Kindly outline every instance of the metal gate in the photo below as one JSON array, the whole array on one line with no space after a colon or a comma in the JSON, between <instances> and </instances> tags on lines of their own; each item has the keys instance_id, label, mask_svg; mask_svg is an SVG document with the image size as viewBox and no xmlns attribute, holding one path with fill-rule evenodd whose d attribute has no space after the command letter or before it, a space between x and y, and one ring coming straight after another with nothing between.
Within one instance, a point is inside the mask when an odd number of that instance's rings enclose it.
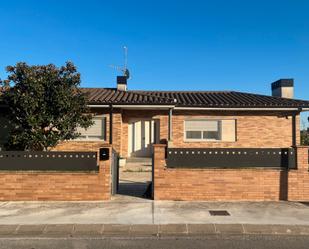
<instances>
[{"instance_id":1,"label":"metal gate","mask_svg":"<svg viewBox=\"0 0 309 249\"><path fill-rule=\"evenodd\" d=\"M152 154L152 175L151 190L151 199L154 199L154 190L155 192L154 187L155 181L154 183L155 178L154 171L155 173L154 168L154 151Z\"/></svg>"},{"instance_id":2,"label":"metal gate","mask_svg":"<svg viewBox=\"0 0 309 249\"><path fill-rule=\"evenodd\" d=\"M119 185L119 154L114 150L112 151L111 166L111 193L112 195L116 195L118 193Z\"/></svg>"}]
</instances>

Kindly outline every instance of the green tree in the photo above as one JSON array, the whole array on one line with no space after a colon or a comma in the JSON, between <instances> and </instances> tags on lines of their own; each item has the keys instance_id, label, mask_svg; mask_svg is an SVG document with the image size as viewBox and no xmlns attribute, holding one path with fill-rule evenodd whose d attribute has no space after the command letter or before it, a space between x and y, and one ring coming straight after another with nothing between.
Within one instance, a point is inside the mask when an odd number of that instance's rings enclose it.
<instances>
[{"instance_id":1,"label":"green tree","mask_svg":"<svg viewBox=\"0 0 309 249\"><path fill-rule=\"evenodd\" d=\"M305 122L306 121L302 121L302 125L303 129L301 131L301 145L309 145L309 127L307 128L306 128L307 126ZM309 121L309 116L308 118L308 123Z\"/></svg>"},{"instance_id":2,"label":"green tree","mask_svg":"<svg viewBox=\"0 0 309 249\"><path fill-rule=\"evenodd\" d=\"M309 135L308 131L304 130L302 131L301 132L301 145L309 145Z\"/></svg>"},{"instance_id":3,"label":"green tree","mask_svg":"<svg viewBox=\"0 0 309 249\"><path fill-rule=\"evenodd\" d=\"M77 127L87 128L93 124L91 118L87 105L87 97L79 90L80 80L80 75L77 71L73 63L68 62L63 66L57 68L54 64L31 66L21 61L14 66L8 66L6 69L8 73L8 78L0 83L5 86L2 96L2 100L8 108L7 117L10 123L10 127L13 127L9 133L9 138L5 147L9 150L45 150L56 145L61 141L77 138L79 134L76 130Z\"/></svg>"}]
</instances>

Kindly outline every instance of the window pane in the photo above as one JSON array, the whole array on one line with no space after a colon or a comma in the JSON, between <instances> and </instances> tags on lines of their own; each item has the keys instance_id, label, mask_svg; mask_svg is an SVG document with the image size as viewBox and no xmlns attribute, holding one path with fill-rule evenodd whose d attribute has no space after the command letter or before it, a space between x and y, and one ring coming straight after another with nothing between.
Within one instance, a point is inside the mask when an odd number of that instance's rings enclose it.
<instances>
[{"instance_id":1,"label":"window pane","mask_svg":"<svg viewBox=\"0 0 309 249\"><path fill-rule=\"evenodd\" d=\"M186 138L189 139L201 139L202 137L202 132L200 131L187 131L186 134Z\"/></svg>"},{"instance_id":2,"label":"window pane","mask_svg":"<svg viewBox=\"0 0 309 249\"><path fill-rule=\"evenodd\" d=\"M218 140L220 140L220 133L217 131L204 131L203 134L203 139Z\"/></svg>"}]
</instances>

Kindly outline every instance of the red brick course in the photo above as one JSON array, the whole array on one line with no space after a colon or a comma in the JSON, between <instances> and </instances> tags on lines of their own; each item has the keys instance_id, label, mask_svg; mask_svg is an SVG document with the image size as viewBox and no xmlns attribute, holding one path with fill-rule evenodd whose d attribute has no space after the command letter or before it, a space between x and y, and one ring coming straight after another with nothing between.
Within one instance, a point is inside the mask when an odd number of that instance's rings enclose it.
<instances>
[{"instance_id":1,"label":"red brick course","mask_svg":"<svg viewBox=\"0 0 309 249\"><path fill-rule=\"evenodd\" d=\"M308 147L306 146L299 146L297 151L297 155L298 169L296 170L292 170L289 172L288 185L289 183L288 194L288 199L292 201L305 201L303 200L309 201L309 181L308 160Z\"/></svg>"},{"instance_id":2,"label":"red brick course","mask_svg":"<svg viewBox=\"0 0 309 249\"><path fill-rule=\"evenodd\" d=\"M154 145L154 200L178 200L195 201L199 200L212 201L267 201L290 200L309 200L309 183L308 160L308 148L297 148L298 154L298 169L290 171L258 168L254 169L169 169L165 167L165 145Z\"/></svg>"},{"instance_id":3,"label":"red brick course","mask_svg":"<svg viewBox=\"0 0 309 249\"><path fill-rule=\"evenodd\" d=\"M109 200L111 191L110 172L110 160L106 161L101 161L99 165L99 173L89 172L82 172L78 173L72 172L35 172L37 171L29 172L24 171L22 172L12 171L0 172L0 201L37 201L41 200L58 201L79 201L102 200ZM91 148L87 151L93 151ZM110 146L104 146L110 148Z\"/></svg>"}]
</instances>

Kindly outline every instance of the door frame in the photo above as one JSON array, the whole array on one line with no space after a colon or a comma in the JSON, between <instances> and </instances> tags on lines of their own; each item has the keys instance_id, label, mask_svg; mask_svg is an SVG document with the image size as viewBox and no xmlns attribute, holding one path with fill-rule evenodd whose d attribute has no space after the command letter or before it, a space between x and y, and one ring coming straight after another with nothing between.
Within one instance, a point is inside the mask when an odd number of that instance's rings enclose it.
<instances>
[{"instance_id":1,"label":"door frame","mask_svg":"<svg viewBox=\"0 0 309 249\"><path fill-rule=\"evenodd\" d=\"M151 118L146 118L142 117L144 118L129 118L128 121L128 145L127 143L128 149L128 158L133 157L132 155L134 147L135 142L136 143L135 139L136 137L133 131L133 127L132 124L139 121L150 121L149 131L150 139L150 146L152 147L152 144L154 144L159 141L160 135L160 130L159 121L160 120ZM149 156L146 157L151 157L151 152ZM153 150L152 149L152 148L149 149Z\"/></svg>"}]
</instances>

